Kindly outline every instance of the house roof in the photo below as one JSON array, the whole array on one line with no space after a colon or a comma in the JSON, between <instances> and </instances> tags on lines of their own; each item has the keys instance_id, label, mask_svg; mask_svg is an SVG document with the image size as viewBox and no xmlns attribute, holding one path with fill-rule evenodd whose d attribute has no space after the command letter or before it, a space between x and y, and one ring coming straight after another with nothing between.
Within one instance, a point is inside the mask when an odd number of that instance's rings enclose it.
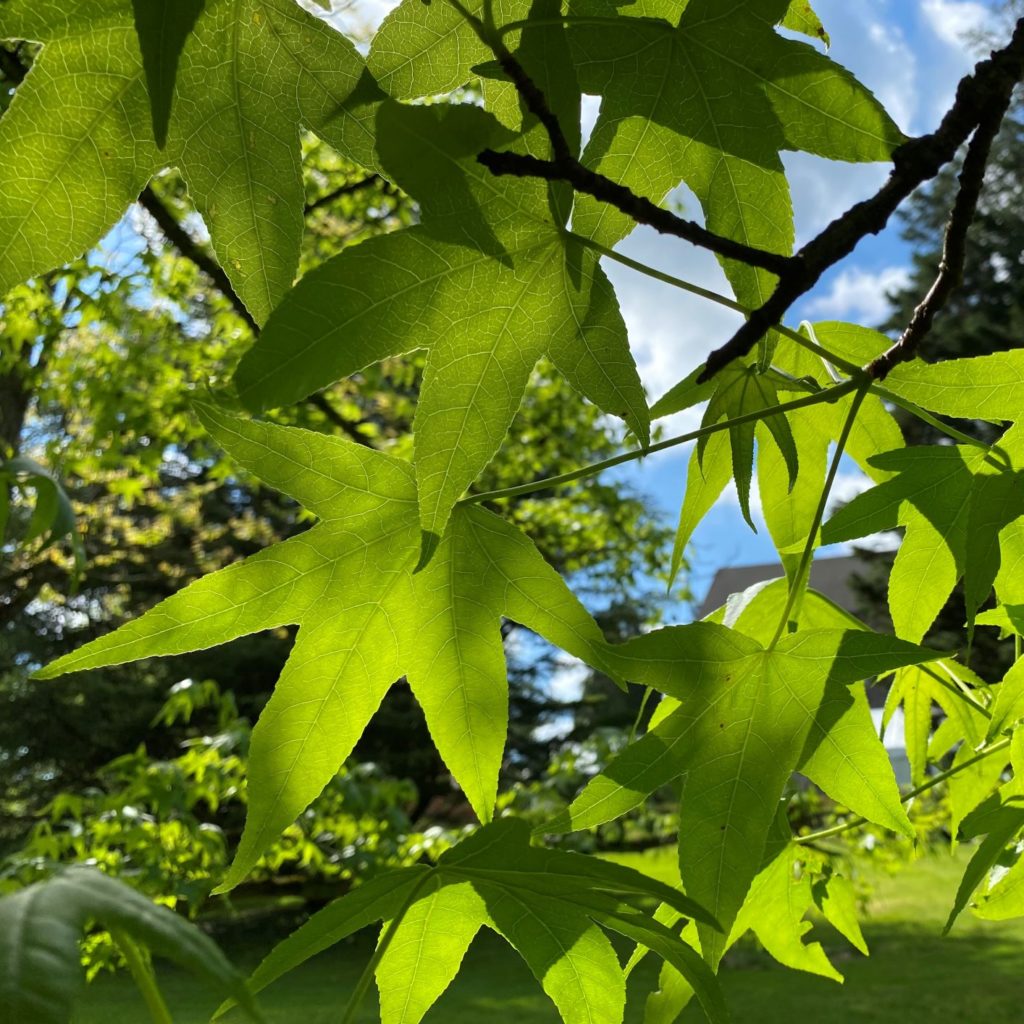
<instances>
[{"instance_id":1,"label":"house roof","mask_svg":"<svg viewBox=\"0 0 1024 1024\"><path fill-rule=\"evenodd\" d=\"M821 593L846 611L856 614L856 595L850 584L850 579L862 564L855 555L831 558L817 559L812 564L809 583L811 588ZM738 593L757 583L770 580L784 575L783 567L778 563L723 568L717 572L706 595L697 612L697 618L702 618L725 603L731 594Z\"/></svg>"}]
</instances>

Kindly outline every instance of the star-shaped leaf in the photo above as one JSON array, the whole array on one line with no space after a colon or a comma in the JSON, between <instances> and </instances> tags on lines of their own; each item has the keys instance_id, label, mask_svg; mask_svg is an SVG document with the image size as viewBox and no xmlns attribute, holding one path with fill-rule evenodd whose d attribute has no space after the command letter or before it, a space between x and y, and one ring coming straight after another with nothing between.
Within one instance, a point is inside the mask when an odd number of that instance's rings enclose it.
<instances>
[{"instance_id":1,"label":"star-shaped leaf","mask_svg":"<svg viewBox=\"0 0 1024 1024\"><path fill-rule=\"evenodd\" d=\"M794 239L791 200L779 152L797 149L832 159L859 161L886 161L903 137L873 96L846 70L810 46L778 35L774 27L791 13L789 0L691 0L682 8L672 0L644 4L646 18L625 17L609 24L606 0L572 0L570 37L583 92L602 96L601 112L584 153L584 163L657 202L682 181L697 195L710 230L771 251L789 253ZM574 217L574 230L611 246L631 230L632 221L612 207L584 197ZM734 263L724 265L741 303L758 306L771 294L772 275Z\"/></svg>"},{"instance_id":2,"label":"star-shaped leaf","mask_svg":"<svg viewBox=\"0 0 1024 1024\"><path fill-rule=\"evenodd\" d=\"M458 509L429 569L413 576L420 541L413 471L408 464L353 443L310 432L239 419L207 406L198 411L209 431L241 465L302 503L321 520L310 530L197 581L132 622L56 661L40 673L45 679L71 671L211 647L243 635L287 624L300 625L294 649L254 730L250 749L248 818L239 850L222 889L237 884L271 843L321 791L350 753L390 685L404 673L422 707L437 748L482 821L491 817L507 728L508 695L500 625L503 614L536 631L575 655L601 665L603 638L596 624L523 533L493 515L471 506Z\"/></svg>"},{"instance_id":3,"label":"star-shaped leaf","mask_svg":"<svg viewBox=\"0 0 1024 1024\"><path fill-rule=\"evenodd\" d=\"M765 843L780 798L791 773L819 747L818 715L834 701L849 703L848 687L884 670L934 659L935 653L893 638L858 630L802 630L769 648L727 627L704 622L659 630L629 642L618 651L622 673L669 695L679 702L640 740L624 749L584 790L564 815L543 828L550 831L588 828L622 815L660 786L681 775L683 782L679 826L680 871L686 891L710 909L726 929L731 927L760 865ZM722 935L700 927L704 956L715 965L725 948Z\"/></svg>"},{"instance_id":4,"label":"star-shaped leaf","mask_svg":"<svg viewBox=\"0 0 1024 1024\"><path fill-rule=\"evenodd\" d=\"M292 283L298 263L304 197L300 169L299 126L303 124L344 147L352 118L341 106L359 81L363 62L346 38L290 0L208 0L183 41L172 98L168 87L176 69L166 60L155 64L151 45L142 54L133 0L13 0L0 9L0 38L37 40L46 44L0 123L0 141L7 169L0 186L0 294L25 279L80 255L117 221L153 174L167 166L178 165L209 230L217 257L254 318L261 323ZM142 38L148 40L163 27L142 20ZM166 147L161 152L154 137L154 115L159 135L167 131Z\"/></svg>"},{"instance_id":5,"label":"star-shaped leaf","mask_svg":"<svg viewBox=\"0 0 1024 1024\"><path fill-rule=\"evenodd\" d=\"M912 447L877 455L870 460L873 465L896 475L856 497L827 521L822 530L822 543L835 543L902 526L906 529L889 581L889 608L897 634L913 641L921 640L938 615L959 579L964 576L969 626L972 631L975 613L990 592L1000 566L999 539L1002 529L1019 517L1020 473L979 449L968 446L938 445ZM1019 465L1017 444L1007 445Z\"/></svg>"},{"instance_id":6,"label":"star-shaped leaf","mask_svg":"<svg viewBox=\"0 0 1024 1024\"><path fill-rule=\"evenodd\" d=\"M383 1024L417 1024L458 972L464 953L480 927L486 926L504 937L521 955L568 1024L621 1024L625 1000L625 976L605 931L618 932L644 944L676 967L694 988L709 1021L728 1019L714 976L698 956L669 929L638 909L652 899L663 902L683 917L698 919L713 929L714 919L689 897L634 870L583 855L532 847L526 823L505 817L481 829L440 858L435 868L413 867L374 880L326 907L271 951L250 980L252 991L259 991L291 969L375 920L384 920L387 945L376 971Z\"/></svg>"},{"instance_id":7,"label":"star-shaped leaf","mask_svg":"<svg viewBox=\"0 0 1024 1024\"><path fill-rule=\"evenodd\" d=\"M415 463L426 558L443 532L452 507L498 449L520 403L532 368L546 353L575 388L607 412L622 416L643 441L649 432L647 408L614 293L596 258L553 221L546 183L494 178L472 158L482 149L508 140L511 134L490 115L472 106L383 104L378 117L378 151L400 185L422 202L424 224L351 247L306 277L285 299L240 365L236 379L242 400L253 409L289 403L383 358L425 346L428 355L415 423Z\"/></svg>"}]
</instances>

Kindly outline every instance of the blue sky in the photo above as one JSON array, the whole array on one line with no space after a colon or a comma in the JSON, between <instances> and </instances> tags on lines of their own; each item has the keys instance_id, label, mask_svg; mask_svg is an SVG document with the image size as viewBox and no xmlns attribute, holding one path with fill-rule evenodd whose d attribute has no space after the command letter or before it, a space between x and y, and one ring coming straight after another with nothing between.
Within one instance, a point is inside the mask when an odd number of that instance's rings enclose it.
<instances>
[{"instance_id":1,"label":"blue sky","mask_svg":"<svg viewBox=\"0 0 1024 1024\"><path fill-rule=\"evenodd\" d=\"M880 98L907 134L932 131L951 101L957 81L975 61L964 34L985 26L992 17L987 4L949 0L863 0L855 3L819 0L814 4L832 37L831 57L850 68ZM734 315L611 264L608 268L622 303L642 377L653 397L660 395L721 341L729 337L739 320ZM910 255L895 225L879 237L866 239L847 262L831 273L794 311L790 321L840 319L875 326L888 312L884 294L905 280ZM854 202L872 193L886 177L884 165L842 165L799 154L784 154L794 198L798 245ZM734 492L727 492L698 529L692 542L690 585L697 599L701 598L716 570L724 566L777 561L765 528L754 535L739 514ZM718 291L729 291L713 258L641 229L624 243L621 250L636 259ZM627 474L673 516L681 503L690 448L684 447L652 458ZM862 478L853 466L844 466L835 493L848 498L860 488ZM669 434L681 433L699 426L700 411L672 418ZM697 209L682 191L680 197L691 212Z\"/></svg>"}]
</instances>

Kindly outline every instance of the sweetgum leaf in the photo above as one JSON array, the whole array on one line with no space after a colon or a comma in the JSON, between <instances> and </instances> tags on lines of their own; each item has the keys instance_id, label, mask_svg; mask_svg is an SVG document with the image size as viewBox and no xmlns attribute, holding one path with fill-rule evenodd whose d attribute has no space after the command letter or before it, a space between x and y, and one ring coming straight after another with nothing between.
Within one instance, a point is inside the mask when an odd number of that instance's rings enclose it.
<instances>
[{"instance_id":1,"label":"sweetgum leaf","mask_svg":"<svg viewBox=\"0 0 1024 1024\"><path fill-rule=\"evenodd\" d=\"M805 630L784 639L772 651L735 631L708 622L659 630L627 643L618 652L621 671L636 681L651 685L679 701L678 705L640 740L624 749L587 787L564 814L545 827L552 831L589 828L622 815L661 785L683 776L679 829L680 868L686 892L708 908L729 929L759 868L767 834L790 773L817 748L814 723L821 706L851 685L884 670L934 659L937 653L889 637L858 630ZM698 924L704 956L714 965L724 950L722 935Z\"/></svg>"},{"instance_id":2,"label":"sweetgum leaf","mask_svg":"<svg viewBox=\"0 0 1024 1024\"><path fill-rule=\"evenodd\" d=\"M506 614L593 663L602 665L604 642L598 626L521 531L479 508L463 507L453 518L431 567L413 576L420 536L412 470L407 464L354 443L302 430L248 421L202 406L198 412L210 432L239 463L267 483L288 493L321 519L311 530L197 581L132 622L51 664L42 676L205 648L263 629L293 623L300 625L295 647L253 733L249 765L250 803L241 845L221 889L237 885L276 837L319 793L345 760L392 682L404 673L424 710L434 742L482 821L490 818L507 728L507 678L500 632L501 617Z\"/></svg>"},{"instance_id":3,"label":"sweetgum leaf","mask_svg":"<svg viewBox=\"0 0 1024 1024\"><path fill-rule=\"evenodd\" d=\"M484 902L471 883L446 884L443 876L437 874L421 895L405 912L398 924L391 942L378 964L375 974L380 996L380 1024L417 1024L458 974L464 956L478 929L489 920Z\"/></svg>"},{"instance_id":4,"label":"sweetgum leaf","mask_svg":"<svg viewBox=\"0 0 1024 1024\"><path fill-rule=\"evenodd\" d=\"M257 969L250 983L254 992L373 920L395 921L394 933L377 972L385 1024L416 1024L451 981L474 934L482 924L502 935L523 957L568 1024L620 1024L625 998L625 974L604 931L616 931L639 940L676 966L694 988L710 1021L724 1022L729 1018L714 976L693 950L666 928L629 904L636 893L658 898L666 894L674 905L697 910L706 922L711 916L686 896L635 871L580 855L530 846L528 826L521 821L505 817L483 827L444 854L434 868L415 867L370 882L324 908L274 949Z\"/></svg>"},{"instance_id":5,"label":"sweetgum leaf","mask_svg":"<svg viewBox=\"0 0 1024 1024\"><path fill-rule=\"evenodd\" d=\"M155 62L154 26L143 18L144 58L132 0L12 0L0 9L0 38L35 40L46 44L0 123L0 140L8 170L0 184L0 294L29 277L77 257L117 221L153 174L167 166L178 165L209 230L216 255L253 317L261 323L291 285L298 265L303 203L299 142L300 122L345 149L350 117L342 105L360 79L363 63L350 41L290 0L208 0L185 36L177 66L172 109L168 100L173 48ZM171 36L179 43L191 8L176 9ZM166 146L159 151L153 127L154 112L159 137L168 118Z\"/></svg>"},{"instance_id":6,"label":"sweetgum leaf","mask_svg":"<svg viewBox=\"0 0 1024 1024\"><path fill-rule=\"evenodd\" d=\"M849 688L833 687L818 707L809 739L798 769L834 800L871 821L912 838L914 832L903 805L890 760L874 726L865 689L861 684ZM760 587L743 602L729 602L726 624L763 644L769 643L785 606L788 593L788 579L779 579ZM817 592L808 589L801 603L796 625L803 630L828 629L867 630L863 623Z\"/></svg>"},{"instance_id":7,"label":"sweetgum leaf","mask_svg":"<svg viewBox=\"0 0 1024 1024\"><path fill-rule=\"evenodd\" d=\"M642 441L648 438L648 412L615 295L596 258L552 221L546 184L494 178L472 158L482 148L508 140L510 133L490 115L473 106L402 106L383 104L378 119L378 150L399 183L423 204L423 224L351 247L310 274L288 295L240 366L236 378L242 399L253 409L289 403L387 356L427 347L428 355L415 423L415 466L426 552L442 533L453 505L497 451L518 408L534 365L545 352L573 386L605 411L623 417Z\"/></svg>"},{"instance_id":8,"label":"sweetgum leaf","mask_svg":"<svg viewBox=\"0 0 1024 1024\"><path fill-rule=\"evenodd\" d=\"M983 452L969 446L937 445L904 449L874 456L873 464L897 475L856 497L827 521L822 528L822 542L828 544L902 526L907 529L895 561L889 584L889 607L897 634L915 642L922 639L959 579L964 576L970 629L977 610L992 589L1000 564L998 540L1003 528L1019 517L1020 473L992 465Z\"/></svg>"},{"instance_id":9,"label":"sweetgum leaf","mask_svg":"<svg viewBox=\"0 0 1024 1024\"><path fill-rule=\"evenodd\" d=\"M775 252L789 252L793 242L792 206L779 151L802 150L835 160L887 160L903 137L873 96L847 71L811 47L778 35L773 27L792 13L788 0L689 0L680 16L678 3L665 0L644 5L644 17L625 17L613 24L574 24L569 31L583 92L603 96L600 114L584 154L585 163L657 202L682 181L698 196L710 230ZM616 209L583 197L574 218L574 229L609 246L620 240L634 224ZM758 306L768 297L774 279L767 273L727 261L726 271L741 303ZM570 14L585 17L609 15L609 5L599 0L572 0Z\"/></svg>"}]
</instances>

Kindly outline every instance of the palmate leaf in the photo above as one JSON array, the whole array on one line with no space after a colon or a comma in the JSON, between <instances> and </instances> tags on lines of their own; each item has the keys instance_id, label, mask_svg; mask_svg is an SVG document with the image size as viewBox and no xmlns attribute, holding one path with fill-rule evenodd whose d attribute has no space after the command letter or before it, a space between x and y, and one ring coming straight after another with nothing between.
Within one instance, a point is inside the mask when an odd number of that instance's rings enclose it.
<instances>
[{"instance_id":1,"label":"palmate leaf","mask_svg":"<svg viewBox=\"0 0 1024 1024\"><path fill-rule=\"evenodd\" d=\"M262 1020L242 978L212 941L195 926L126 885L87 867L70 867L50 880L28 887L0 901L0 1003L6 1020L20 1024L67 1024L85 980L81 962L80 942L90 922L122 934L200 977L244 1007L250 1019Z\"/></svg>"},{"instance_id":2,"label":"palmate leaf","mask_svg":"<svg viewBox=\"0 0 1024 1024\"><path fill-rule=\"evenodd\" d=\"M875 729L865 688L859 685L844 690L835 687L818 709L810 740L797 769L831 797L867 820L912 838L914 832L902 803L891 763ZM724 607L707 616L710 621L721 622L767 645L784 610L788 594L788 580L779 579L732 596ZM800 629L825 630L867 630L865 624L818 592L807 590L801 603L796 623Z\"/></svg>"},{"instance_id":3,"label":"palmate leaf","mask_svg":"<svg viewBox=\"0 0 1024 1024\"><path fill-rule=\"evenodd\" d=\"M295 622L301 626L291 655L253 733L250 751L248 816L241 844L222 890L237 884L271 843L321 791L349 754L391 684L404 674L422 706L436 746L482 821L491 816L507 728L507 678L500 632L501 617L507 614L575 655L601 665L603 642L599 628L523 533L494 516L472 506L458 509L430 568L414 576L419 537L413 473L408 464L353 443L309 432L245 420L202 406L199 414L214 438L245 468L296 499L322 520L313 529L197 581L132 622L56 661L39 674L47 678L71 671L206 648L261 630Z\"/></svg>"},{"instance_id":4,"label":"palmate leaf","mask_svg":"<svg viewBox=\"0 0 1024 1024\"><path fill-rule=\"evenodd\" d=\"M522 956L568 1024L620 1024L626 995L623 969L603 929L629 935L674 964L693 987L709 1020L722 1022L728 1018L714 976L689 947L663 925L636 909L637 905L661 900L679 914L714 926L714 919L689 897L634 870L581 855L531 847L526 823L505 817L486 826L443 855L433 869L420 866L390 873L331 903L271 951L249 980L252 991L259 991L290 970L373 921L385 920L388 945L376 969L383 1024L417 1024L458 972L464 954L480 926L500 933Z\"/></svg>"},{"instance_id":5,"label":"palmate leaf","mask_svg":"<svg viewBox=\"0 0 1024 1024\"><path fill-rule=\"evenodd\" d=\"M351 247L309 275L285 298L235 376L241 397L253 409L289 403L387 356L427 347L428 355L415 423L415 463L426 559L442 533L453 505L497 451L520 404L531 370L546 353L573 386L605 411L624 417L642 441L648 438L647 408L614 293L592 252L581 247L552 220L546 183L493 178L472 156L510 135L492 116L473 106L402 106L384 103L377 118L379 155L400 185L423 203L423 224Z\"/></svg>"},{"instance_id":6,"label":"palmate leaf","mask_svg":"<svg viewBox=\"0 0 1024 1024\"><path fill-rule=\"evenodd\" d=\"M0 38L37 40L46 44L0 123L0 141L7 169L0 185L0 294L30 276L77 257L117 221L154 173L167 166L178 165L209 230L217 257L254 318L261 323L292 283L298 264L303 202L299 142L300 122L344 150L353 127L342 105L359 80L363 65L351 42L291 0L206 0L180 51L172 110L167 89L174 72L171 50L154 46L163 26L141 20L142 53L133 0L11 0L0 8ZM180 42L190 3L175 12L175 45ZM162 136L165 116L170 120L165 149L158 150L153 123Z\"/></svg>"},{"instance_id":7,"label":"palmate leaf","mask_svg":"<svg viewBox=\"0 0 1024 1024\"><path fill-rule=\"evenodd\" d=\"M679 827L680 868L685 890L713 912L725 928L731 928L759 866L776 807L791 773L820 747L819 713L827 720L851 701L849 686L881 671L933 659L937 654L896 639L860 630L808 629L783 639L771 650L738 632L712 623L699 623L652 632L617 648L620 672L632 679L652 686L680 702L639 741L627 747L590 783L564 814L542 828L542 832L589 828L615 818L641 803L650 792L680 776L683 780ZM704 957L716 965L724 949L723 936L699 925Z\"/></svg>"},{"instance_id":8,"label":"palmate leaf","mask_svg":"<svg viewBox=\"0 0 1024 1024\"><path fill-rule=\"evenodd\" d=\"M857 920L856 897L849 880L832 870L827 855L793 842L784 806L780 806L765 848L762 863L727 939L726 948L731 948L747 931L752 931L771 956L783 965L839 981L843 980L818 942L804 943L811 926L806 915L815 910L864 955L869 953ZM686 979L667 961L660 970L658 989L648 995L644 1016L644 1024L672 1024L695 994ZM680 914L663 904L655 916L662 923L672 927L679 925ZM680 936L695 947L699 941L695 923L685 925ZM633 969L646 953L640 946L631 957L627 970Z\"/></svg>"},{"instance_id":9,"label":"palmate leaf","mask_svg":"<svg viewBox=\"0 0 1024 1024\"><path fill-rule=\"evenodd\" d=\"M691 0L683 6L671 0L643 4L644 18L623 18L615 24L586 24L586 19L609 15L615 8L604 0L571 0L570 13L581 20L569 29L582 90L603 97L600 114L584 153L585 163L657 202L682 181L697 195L710 230L776 252L789 253L794 237L790 195L779 153L783 150L802 150L834 160L886 161L903 137L873 96L843 68L809 46L777 35L773 27L793 13L789 0ZM574 216L574 229L611 246L627 234L634 224L618 210L583 197ZM765 272L726 261L726 272L741 303L758 306L769 296L774 278Z\"/></svg>"},{"instance_id":10,"label":"palmate leaf","mask_svg":"<svg viewBox=\"0 0 1024 1024\"><path fill-rule=\"evenodd\" d=\"M1016 468L1005 468L975 447L946 445L920 446L880 454L870 459L873 465L896 475L856 497L823 525L822 542L835 543L902 526L907 528L889 580L889 608L897 634L915 642L921 639L934 621L959 579L964 577L969 629L973 630L974 617L991 590L1000 565L999 538L1004 527L1021 517L1021 457L1018 444L1007 444Z\"/></svg>"},{"instance_id":11,"label":"palmate leaf","mask_svg":"<svg viewBox=\"0 0 1024 1024\"><path fill-rule=\"evenodd\" d=\"M825 481L829 445L841 436L854 397L848 394L838 400L767 417L764 423L730 429L728 442L722 433L704 437L691 456L671 567L677 574L691 536L734 476L745 517L749 521L749 493L755 437L757 442L758 485L765 521L787 572L792 574L805 545ZM651 407L652 418L657 419L709 399L704 426L725 416L730 418L769 408L776 402L806 395L806 391L787 385L787 378L814 382L823 389L834 383L821 359L784 337L774 351L771 371L762 374L752 365L734 365L702 385L695 382L701 368L692 372ZM846 442L846 451L876 483L894 475L870 463L873 455L904 444L898 423L877 396L866 395ZM822 333L830 327L850 328L850 338L844 334L833 347L837 354L856 362L868 362L887 348L890 340L874 331L857 332L851 325L815 325Z\"/></svg>"},{"instance_id":12,"label":"palmate leaf","mask_svg":"<svg viewBox=\"0 0 1024 1024\"><path fill-rule=\"evenodd\" d=\"M903 668L895 673L886 706L887 718L902 703L904 711L904 734L913 783L920 784L926 779L928 763L938 763L955 747L952 765L955 769L973 759L985 742L990 725L991 689L969 669L949 659L941 659L932 665ZM959 770L948 781L951 830L954 837L961 821L989 796L1005 767L1006 759L994 756L979 761L966 769ZM933 706L944 712L941 724L934 729Z\"/></svg>"}]
</instances>

